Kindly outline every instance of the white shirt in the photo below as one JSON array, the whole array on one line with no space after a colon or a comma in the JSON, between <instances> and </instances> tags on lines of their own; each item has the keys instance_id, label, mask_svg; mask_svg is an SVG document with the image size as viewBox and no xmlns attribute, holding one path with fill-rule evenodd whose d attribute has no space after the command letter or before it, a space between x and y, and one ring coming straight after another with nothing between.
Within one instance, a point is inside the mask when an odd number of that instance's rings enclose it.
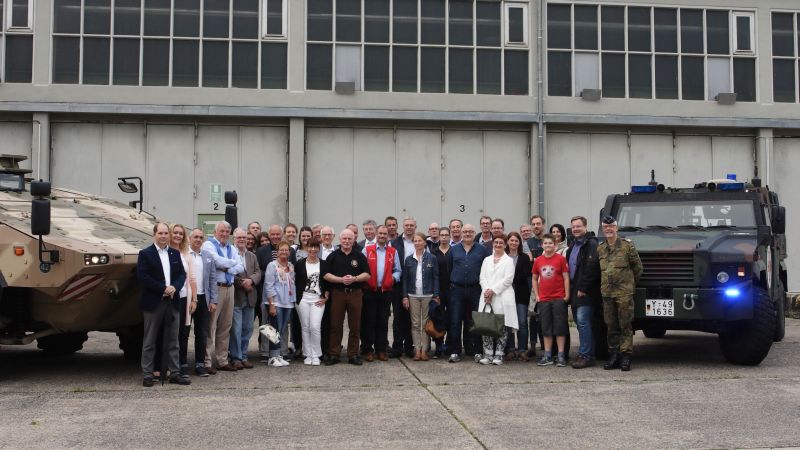
<instances>
[{"instance_id":1,"label":"white shirt","mask_svg":"<svg viewBox=\"0 0 800 450\"><path fill-rule=\"evenodd\" d=\"M167 286L171 285L171 275L169 259L167 247L160 248L156 245L157 252L161 261L163 273L164 273L165 285Z\"/></svg>"},{"instance_id":2,"label":"white shirt","mask_svg":"<svg viewBox=\"0 0 800 450\"><path fill-rule=\"evenodd\" d=\"M182 253L180 256L183 267L187 277L185 282L179 293L179 298L184 298L188 297L189 289L189 278L188 261L184 257Z\"/></svg>"},{"instance_id":3,"label":"white shirt","mask_svg":"<svg viewBox=\"0 0 800 450\"><path fill-rule=\"evenodd\" d=\"M376 238L371 240L365 239L364 246L365 247L371 245L377 245L377 241Z\"/></svg>"},{"instance_id":4,"label":"white shirt","mask_svg":"<svg viewBox=\"0 0 800 450\"><path fill-rule=\"evenodd\" d=\"M413 243L413 236L411 240L407 240L404 235L403 237L404 253L405 257L407 257L414 254L415 253L415 249ZM401 264L403 263L402 261Z\"/></svg>"},{"instance_id":5,"label":"white shirt","mask_svg":"<svg viewBox=\"0 0 800 450\"><path fill-rule=\"evenodd\" d=\"M415 279L415 291L416 295L421 296L423 295L422 268L423 264L422 263L422 256L417 257L416 252L412 253L413 258L417 260L417 265Z\"/></svg>"},{"instance_id":6,"label":"white shirt","mask_svg":"<svg viewBox=\"0 0 800 450\"><path fill-rule=\"evenodd\" d=\"M326 260L329 255L335 250L335 246L333 245L332 244L330 248L327 248L323 245L321 245L320 250L320 259L325 260Z\"/></svg>"},{"instance_id":7,"label":"white shirt","mask_svg":"<svg viewBox=\"0 0 800 450\"><path fill-rule=\"evenodd\" d=\"M204 286L204 264L201 253L195 251L190 249L189 253L192 258L193 269L196 282L197 292L198 295L205 295Z\"/></svg>"},{"instance_id":8,"label":"white shirt","mask_svg":"<svg viewBox=\"0 0 800 450\"><path fill-rule=\"evenodd\" d=\"M313 263L305 262L307 277L306 284L304 287L301 300L304 303L314 303L318 301L321 295L320 278L320 262Z\"/></svg>"}]
</instances>

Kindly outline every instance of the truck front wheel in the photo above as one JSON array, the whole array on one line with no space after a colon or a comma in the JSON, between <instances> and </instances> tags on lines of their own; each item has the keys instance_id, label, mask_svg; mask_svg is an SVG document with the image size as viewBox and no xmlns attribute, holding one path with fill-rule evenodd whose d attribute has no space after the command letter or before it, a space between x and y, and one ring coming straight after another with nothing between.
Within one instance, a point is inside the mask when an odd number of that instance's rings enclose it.
<instances>
[{"instance_id":1,"label":"truck front wheel","mask_svg":"<svg viewBox=\"0 0 800 450\"><path fill-rule=\"evenodd\" d=\"M725 325L719 332L719 340L721 349L724 356L729 362L739 365L758 365L767 356L775 336L776 331L775 308L767 291L761 287L753 286L753 319L737 322Z\"/></svg>"},{"instance_id":2,"label":"truck front wheel","mask_svg":"<svg viewBox=\"0 0 800 450\"><path fill-rule=\"evenodd\" d=\"M55 356L62 355L68 355L76 352L82 349L83 344L88 338L87 332L73 332L53 335L42 337L37 339L37 347L43 350L46 354Z\"/></svg>"}]
</instances>

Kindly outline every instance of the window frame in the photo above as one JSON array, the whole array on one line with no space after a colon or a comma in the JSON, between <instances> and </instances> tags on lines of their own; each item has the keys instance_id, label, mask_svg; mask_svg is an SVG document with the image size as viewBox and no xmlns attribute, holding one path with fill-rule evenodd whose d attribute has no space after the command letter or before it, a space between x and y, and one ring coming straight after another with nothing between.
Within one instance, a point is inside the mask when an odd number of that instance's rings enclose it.
<instances>
[{"instance_id":1,"label":"window frame","mask_svg":"<svg viewBox=\"0 0 800 450\"><path fill-rule=\"evenodd\" d=\"M800 39L800 10L771 9L769 18L770 20L770 69L773 75L772 84L772 102L776 104L797 104L800 100L800 42L797 40ZM773 14L790 14L792 17L792 43L794 50L792 56L777 56L774 54L773 41L774 28L772 26ZM794 76L792 83L794 90L794 99L791 101L775 101L774 67L777 60L788 61L794 65Z\"/></svg>"},{"instance_id":2,"label":"window frame","mask_svg":"<svg viewBox=\"0 0 800 450\"><path fill-rule=\"evenodd\" d=\"M288 8L287 0L281 0L282 4L282 34L270 34L267 26L268 20L268 6L269 0L260 0L260 39L267 40L272 40L283 41L287 39L288 33L288 13L287 6Z\"/></svg>"},{"instance_id":3,"label":"window frame","mask_svg":"<svg viewBox=\"0 0 800 450\"><path fill-rule=\"evenodd\" d=\"M731 29L735 31L731 35L731 41L730 46L731 50L731 54L736 55L756 56L757 40L757 35L755 25L755 12L748 11L730 10ZM750 37L751 49L745 50L738 49L738 37L740 32L738 22L738 17L747 17L749 20L749 28L748 32Z\"/></svg>"},{"instance_id":4,"label":"window frame","mask_svg":"<svg viewBox=\"0 0 800 450\"><path fill-rule=\"evenodd\" d=\"M526 48L529 46L529 30L528 7L528 3L512 2L503 2L503 16L502 25L504 38L503 43L503 47ZM510 42L510 28L509 23L510 9L513 8L521 8L523 15L523 42ZM473 20L477 20L476 19L473 15Z\"/></svg>"},{"instance_id":5,"label":"window frame","mask_svg":"<svg viewBox=\"0 0 800 450\"><path fill-rule=\"evenodd\" d=\"M3 11L4 22L3 26L6 33L17 33L28 34L33 32L33 26L34 8L35 2L32 0L5 0L3 5L5 10ZM28 6L27 11L27 26L22 27L18 26L13 26L12 23L13 18L12 16L13 6L15 2L26 2Z\"/></svg>"}]
</instances>

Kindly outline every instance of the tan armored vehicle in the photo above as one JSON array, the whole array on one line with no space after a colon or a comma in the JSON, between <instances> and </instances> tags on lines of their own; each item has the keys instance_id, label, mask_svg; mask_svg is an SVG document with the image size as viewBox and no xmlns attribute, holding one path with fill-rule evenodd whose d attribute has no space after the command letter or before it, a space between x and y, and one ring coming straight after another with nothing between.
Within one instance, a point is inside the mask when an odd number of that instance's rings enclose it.
<instances>
[{"instance_id":1,"label":"tan armored vehicle","mask_svg":"<svg viewBox=\"0 0 800 450\"><path fill-rule=\"evenodd\" d=\"M0 155L0 345L25 345L36 340L39 348L51 353L71 353L81 349L89 331L116 332L120 338L120 347L128 358L137 358L141 351L142 317L138 307L139 290L135 274L138 251L151 243L153 219L128 205L86 194L62 189L42 192L37 183L28 183L24 176L29 170L19 169L18 163L27 157L12 155ZM50 235L38 236L31 232L42 233L40 215L48 200L50 218L44 217Z\"/></svg>"}]
</instances>

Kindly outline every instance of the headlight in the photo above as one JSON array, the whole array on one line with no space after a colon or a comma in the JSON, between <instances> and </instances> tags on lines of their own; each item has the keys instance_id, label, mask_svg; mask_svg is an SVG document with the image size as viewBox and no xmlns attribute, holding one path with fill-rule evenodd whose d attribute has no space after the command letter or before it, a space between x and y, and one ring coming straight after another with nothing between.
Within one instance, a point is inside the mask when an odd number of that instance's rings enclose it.
<instances>
[{"instance_id":1,"label":"headlight","mask_svg":"<svg viewBox=\"0 0 800 450\"><path fill-rule=\"evenodd\" d=\"M716 278L718 282L723 284L729 281L729 276L727 272L723 271L722 271L717 274Z\"/></svg>"},{"instance_id":2,"label":"headlight","mask_svg":"<svg viewBox=\"0 0 800 450\"><path fill-rule=\"evenodd\" d=\"M108 264L109 260L108 255L102 254L85 254L84 257L84 262L86 266L93 265L97 265Z\"/></svg>"}]
</instances>

